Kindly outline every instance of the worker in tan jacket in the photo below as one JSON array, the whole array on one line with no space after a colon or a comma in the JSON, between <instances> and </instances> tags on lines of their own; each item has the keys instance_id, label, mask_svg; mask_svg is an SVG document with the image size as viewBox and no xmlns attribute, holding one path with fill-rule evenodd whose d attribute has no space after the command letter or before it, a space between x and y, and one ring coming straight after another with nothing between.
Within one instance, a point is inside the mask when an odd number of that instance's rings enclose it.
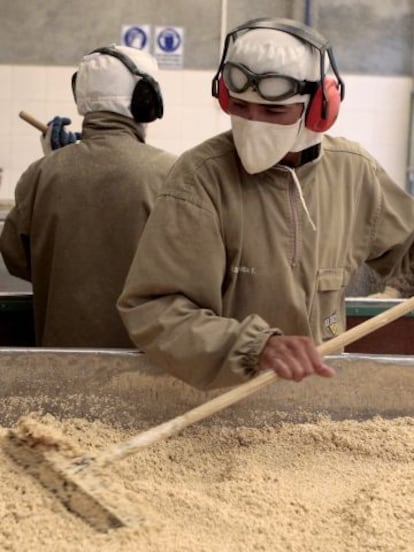
<instances>
[{"instance_id":1,"label":"worker in tan jacket","mask_svg":"<svg viewBox=\"0 0 414 552\"><path fill-rule=\"evenodd\" d=\"M330 47L319 33L297 22L286 20L253 20L227 34L220 66L213 82L213 94L231 118L231 130L212 138L183 154L173 168L149 218L117 306L133 341L164 369L192 385L205 388L238 384L264 369L272 369L281 377L298 382L308 375L333 376L333 370L324 363L315 346L345 331L345 286L364 260L384 277L394 271L410 270L414 252L414 202L358 144L324 134L335 121L345 91ZM327 74L328 63L334 74Z\"/></svg>"},{"instance_id":2,"label":"worker in tan jacket","mask_svg":"<svg viewBox=\"0 0 414 552\"><path fill-rule=\"evenodd\" d=\"M172 155L145 143L146 125L163 115L163 102L158 83L155 79L157 64L152 56L137 49L114 45L97 50L85 56L73 78L73 89L79 113L84 116L81 142L66 145L30 165L17 184L15 192L15 206L6 218L0 241L0 249L10 274L32 282L36 345L54 347L134 347L116 309L116 301L121 291L140 236L158 191L175 159ZM52 149L65 144L58 133L54 144Z\"/></svg>"}]
</instances>

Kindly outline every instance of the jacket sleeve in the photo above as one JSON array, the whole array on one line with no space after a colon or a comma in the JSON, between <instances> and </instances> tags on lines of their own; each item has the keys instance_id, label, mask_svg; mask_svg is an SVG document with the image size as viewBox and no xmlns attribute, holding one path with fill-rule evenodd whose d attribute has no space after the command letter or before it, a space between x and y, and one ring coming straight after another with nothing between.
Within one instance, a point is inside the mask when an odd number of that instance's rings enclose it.
<instances>
[{"instance_id":1,"label":"jacket sleeve","mask_svg":"<svg viewBox=\"0 0 414 552\"><path fill-rule=\"evenodd\" d=\"M371 254L367 262L371 267L385 279L391 278L406 281L412 281L414 272L414 199L400 187L394 183L382 168L376 165L376 176L379 182L380 199L377 219L372 236Z\"/></svg>"},{"instance_id":2,"label":"jacket sleeve","mask_svg":"<svg viewBox=\"0 0 414 552\"><path fill-rule=\"evenodd\" d=\"M37 179L37 167L38 161L29 167L22 175L16 186L15 195L15 205L8 214L5 220L3 230L0 237L0 250L5 264L8 270L12 275L26 280L31 281L31 262L30 239L30 232L32 213L32 207L34 199Z\"/></svg>"},{"instance_id":3,"label":"jacket sleeve","mask_svg":"<svg viewBox=\"0 0 414 552\"><path fill-rule=\"evenodd\" d=\"M277 331L271 330L266 322L254 313L241 321L224 316L221 293L226 266L226 255L217 214L209 202L195 199L191 192L173 193L163 192L158 198L143 233L122 294L118 302L119 311L132 340L157 364L166 371L194 386L203 389L233 385L249 378L255 371L258 357L269 336Z\"/></svg>"}]
</instances>

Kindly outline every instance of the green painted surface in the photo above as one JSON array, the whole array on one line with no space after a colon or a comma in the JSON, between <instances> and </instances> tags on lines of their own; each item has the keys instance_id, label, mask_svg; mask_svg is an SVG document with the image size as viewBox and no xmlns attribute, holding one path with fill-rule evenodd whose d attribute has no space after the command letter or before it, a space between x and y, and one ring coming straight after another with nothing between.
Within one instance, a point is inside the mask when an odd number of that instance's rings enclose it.
<instances>
[{"instance_id":1,"label":"green painted surface","mask_svg":"<svg viewBox=\"0 0 414 552\"><path fill-rule=\"evenodd\" d=\"M351 300L347 299L346 302L346 312L347 316L360 317L368 318L380 314L385 311L401 302L401 300L382 300L378 301L372 300L363 300L365 301L357 300ZM414 318L414 311L412 311L404 316L405 317Z\"/></svg>"},{"instance_id":2,"label":"green painted surface","mask_svg":"<svg viewBox=\"0 0 414 552\"><path fill-rule=\"evenodd\" d=\"M346 299L346 310L347 316L364 317L371 317L379 314L396 305L402 301L398 300L360 300ZM7 312L30 311L32 308L32 293L11 293L9 294L0 294L0 312ZM414 318L414 310L404 316Z\"/></svg>"},{"instance_id":3,"label":"green painted surface","mask_svg":"<svg viewBox=\"0 0 414 552\"><path fill-rule=\"evenodd\" d=\"M21 294L2 294L0 297L0 313L15 312L28 312L32 310L32 294L27 294L23 293Z\"/></svg>"}]
</instances>

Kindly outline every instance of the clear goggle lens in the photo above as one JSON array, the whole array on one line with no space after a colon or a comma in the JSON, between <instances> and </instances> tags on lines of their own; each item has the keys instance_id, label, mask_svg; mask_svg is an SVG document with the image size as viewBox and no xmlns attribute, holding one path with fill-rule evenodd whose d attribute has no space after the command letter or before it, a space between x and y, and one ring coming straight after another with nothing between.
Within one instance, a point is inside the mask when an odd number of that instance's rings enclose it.
<instances>
[{"instance_id":1,"label":"clear goggle lens","mask_svg":"<svg viewBox=\"0 0 414 552\"><path fill-rule=\"evenodd\" d=\"M310 94L314 92L318 84L317 82L305 81L301 81L291 77L274 73L268 73L258 74L251 72L248 68L241 64L230 62L225 62L222 73L225 84L229 91L236 93L242 93L251 88L256 91L264 100L271 101L282 101L298 94Z\"/></svg>"}]
</instances>

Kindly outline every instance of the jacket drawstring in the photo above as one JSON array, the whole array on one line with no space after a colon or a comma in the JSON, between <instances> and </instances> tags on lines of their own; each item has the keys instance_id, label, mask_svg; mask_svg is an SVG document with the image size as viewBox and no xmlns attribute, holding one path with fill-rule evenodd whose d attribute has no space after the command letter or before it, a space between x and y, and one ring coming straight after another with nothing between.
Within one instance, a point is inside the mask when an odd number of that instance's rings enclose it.
<instances>
[{"instance_id":1,"label":"jacket drawstring","mask_svg":"<svg viewBox=\"0 0 414 552\"><path fill-rule=\"evenodd\" d=\"M296 188L298 192L301 204L306 214L308 220L313 230L316 231L316 226L312 219L305 201L301 185L297 176L295 170L290 167L283 165L283 168L287 170L291 175L295 184Z\"/></svg>"}]
</instances>

